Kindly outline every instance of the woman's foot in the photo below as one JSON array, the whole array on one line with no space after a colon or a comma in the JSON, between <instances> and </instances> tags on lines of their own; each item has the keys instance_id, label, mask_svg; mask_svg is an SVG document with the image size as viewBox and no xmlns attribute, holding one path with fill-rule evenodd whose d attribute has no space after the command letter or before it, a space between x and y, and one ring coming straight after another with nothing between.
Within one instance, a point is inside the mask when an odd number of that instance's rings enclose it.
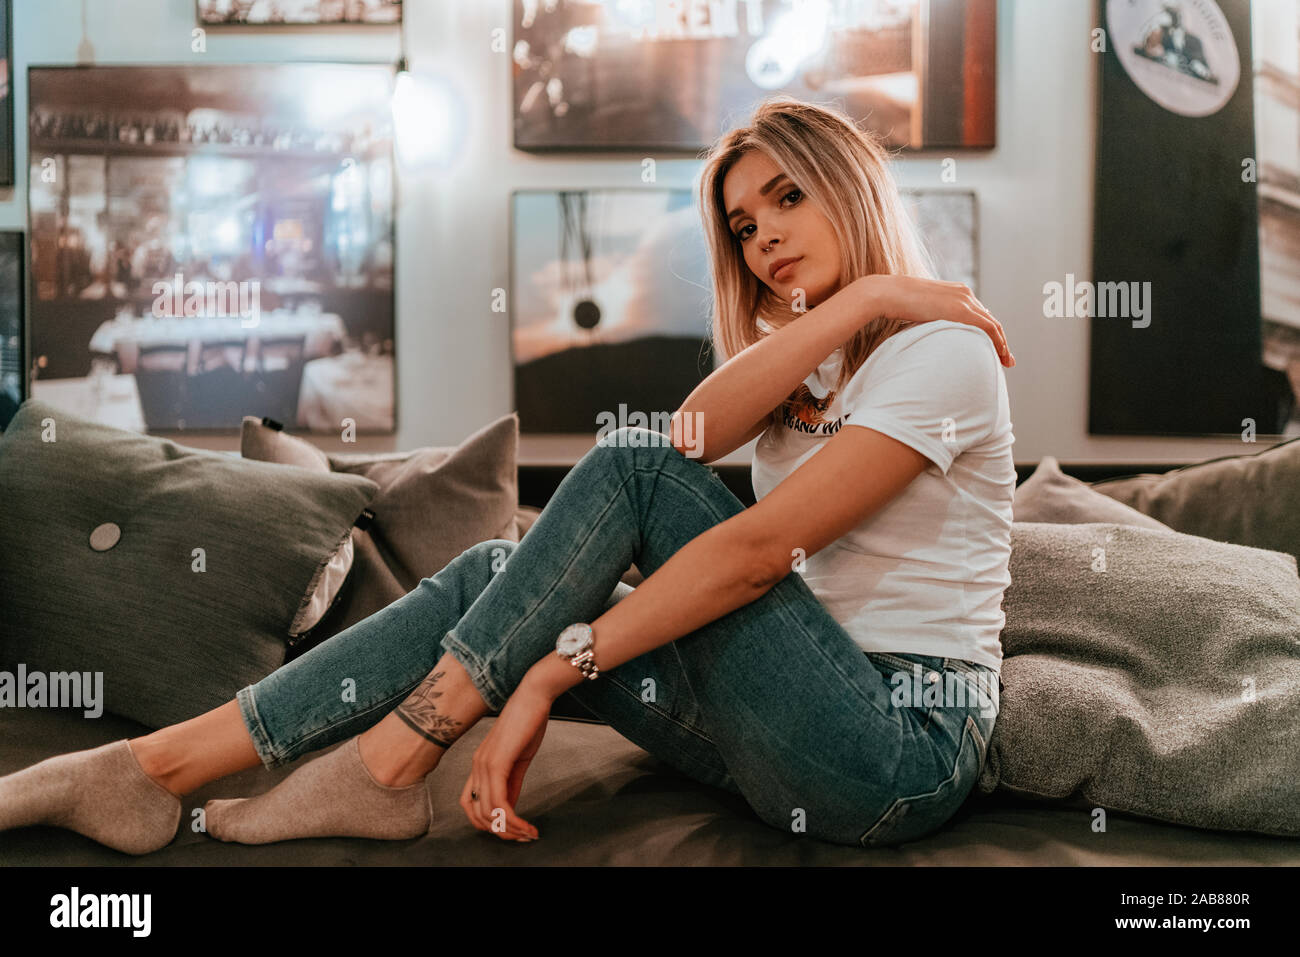
<instances>
[{"instance_id":1,"label":"woman's foot","mask_svg":"<svg viewBox=\"0 0 1300 957\"><path fill-rule=\"evenodd\" d=\"M432 821L431 801L423 779L404 787L388 787L376 781L361 759L358 737L353 737L340 747L298 768L270 791L254 798L210 801L204 806L206 833L222 841L255 844L310 837L357 837L393 840L411 839L427 833Z\"/></svg>"},{"instance_id":2,"label":"woman's foot","mask_svg":"<svg viewBox=\"0 0 1300 957\"><path fill-rule=\"evenodd\" d=\"M25 826L48 825L73 830L121 852L136 855L149 853L167 845L175 836L182 810L181 800L144 772L125 738L101 747L54 757L0 779L0 830Z\"/></svg>"}]
</instances>

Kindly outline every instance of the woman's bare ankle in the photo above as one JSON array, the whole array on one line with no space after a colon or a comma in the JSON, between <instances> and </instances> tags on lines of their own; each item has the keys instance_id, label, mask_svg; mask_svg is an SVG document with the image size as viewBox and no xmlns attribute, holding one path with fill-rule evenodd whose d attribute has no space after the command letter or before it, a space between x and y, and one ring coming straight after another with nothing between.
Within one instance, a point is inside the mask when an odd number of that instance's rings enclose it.
<instances>
[{"instance_id":1,"label":"woman's bare ankle","mask_svg":"<svg viewBox=\"0 0 1300 957\"><path fill-rule=\"evenodd\" d=\"M358 745L362 763L376 782L387 787L405 787L422 780L437 767L445 751L422 738L391 713L377 724L360 735Z\"/></svg>"},{"instance_id":2,"label":"woman's bare ankle","mask_svg":"<svg viewBox=\"0 0 1300 957\"><path fill-rule=\"evenodd\" d=\"M160 742L158 732L128 740L128 745L137 762L146 775L175 796L182 797L184 793L178 789L176 780L177 770L176 763L169 753L164 742Z\"/></svg>"},{"instance_id":3,"label":"woman's bare ankle","mask_svg":"<svg viewBox=\"0 0 1300 957\"><path fill-rule=\"evenodd\" d=\"M237 701L233 700L196 717L128 741L136 761L147 775L175 796L181 797L212 781L238 771L262 765L262 761L244 724Z\"/></svg>"},{"instance_id":4,"label":"woman's bare ankle","mask_svg":"<svg viewBox=\"0 0 1300 957\"><path fill-rule=\"evenodd\" d=\"M436 767L445 751L489 710L463 667L450 654L445 654L433 670L396 709L360 737L359 745L363 763L378 782L389 787L405 787L420 781Z\"/></svg>"}]
</instances>

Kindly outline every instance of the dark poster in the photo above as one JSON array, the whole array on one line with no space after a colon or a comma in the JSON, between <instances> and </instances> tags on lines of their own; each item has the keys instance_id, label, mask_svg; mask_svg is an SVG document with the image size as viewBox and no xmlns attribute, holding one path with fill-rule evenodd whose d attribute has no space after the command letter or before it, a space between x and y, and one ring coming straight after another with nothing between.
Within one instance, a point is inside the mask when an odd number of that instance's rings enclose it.
<instances>
[{"instance_id":1,"label":"dark poster","mask_svg":"<svg viewBox=\"0 0 1300 957\"><path fill-rule=\"evenodd\" d=\"M1284 375L1262 365L1257 186L1242 162L1255 156L1250 0L1098 0L1106 48L1101 54L1093 257L1089 429L1092 434L1240 435L1252 419L1258 435L1279 435L1293 405Z\"/></svg>"}]
</instances>

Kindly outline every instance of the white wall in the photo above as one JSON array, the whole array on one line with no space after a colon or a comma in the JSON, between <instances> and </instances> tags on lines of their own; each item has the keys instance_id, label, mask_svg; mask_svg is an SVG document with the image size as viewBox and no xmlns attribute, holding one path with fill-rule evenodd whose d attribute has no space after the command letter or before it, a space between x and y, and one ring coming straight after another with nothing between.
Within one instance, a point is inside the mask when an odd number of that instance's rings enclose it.
<instances>
[{"instance_id":1,"label":"white wall","mask_svg":"<svg viewBox=\"0 0 1300 957\"><path fill-rule=\"evenodd\" d=\"M1239 439L1092 437L1087 434L1088 319L1044 319L1042 286L1046 281L1090 277L1097 55L1089 51L1095 0L998 0L997 148L989 153L957 153L957 186L978 193L980 298L1005 326L1018 366L1007 371L1018 462L1032 463L1048 453L1066 462L1183 462L1264 448L1270 441L1244 447ZM507 318L490 310L491 290L508 285L509 192L515 188L639 186L641 155L534 156L512 150L508 53L491 52L492 30L509 30L511 0L406 0L406 46L413 71L441 76L459 92L468 122L456 162L447 170L401 176L397 231L398 432L392 437L364 438L348 450L450 445L512 409ZM293 28L208 31L206 54L190 53L194 0L17 0L14 14L16 189L0 191L0 228L25 228L27 65L77 63L83 6L97 64L267 61L313 59L395 61L400 47L396 28ZM575 461L592 442L524 438L520 461ZM940 153L898 160L899 185L940 187ZM658 185L689 187L699 164L691 158L658 157ZM185 437L184 445L237 449L238 436L226 438ZM748 446L726 461L748 462ZM320 439L323 448L345 448Z\"/></svg>"}]
</instances>

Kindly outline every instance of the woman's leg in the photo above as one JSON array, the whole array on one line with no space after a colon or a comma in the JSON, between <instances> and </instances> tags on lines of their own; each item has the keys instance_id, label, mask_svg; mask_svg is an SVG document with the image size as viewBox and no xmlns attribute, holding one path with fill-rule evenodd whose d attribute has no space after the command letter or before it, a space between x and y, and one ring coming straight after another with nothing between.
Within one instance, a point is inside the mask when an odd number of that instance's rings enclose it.
<instances>
[{"instance_id":1,"label":"woman's leg","mask_svg":"<svg viewBox=\"0 0 1300 957\"><path fill-rule=\"evenodd\" d=\"M840 843L871 843L889 833L910 835L947 820L974 786L993 719L988 713L974 719L978 707L895 706L889 677L853 643L798 574L792 573L759 598L685 636L569 691L632 741L695 777L740 792L766 823ZM572 469L504 569L442 640L442 646L461 663L486 705L499 710L532 664L553 650L556 635L570 622L593 620L605 605L623 570L632 562L648 577L686 543L744 507L708 469L672 448L662 436L642 429L620 429L603 439ZM949 670L950 659L917 657L934 676ZM972 667L957 661L950 666L970 679Z\"/></svg>"},{"instance_id":2,"label":"woman's leg","mask_svg":"<svg viewBox=\"0 0 1300 957\"><path fill-rule=\"evenodd\" d=\"M334 636L254 684L240 690L233 701L197 717L129 741L143 769L177 796L189 793L208 782L259 763L273 769L369 729L420 685L443 654L437 642L476 600L516 543L493 539L473 546L398 600ZM467 679L463 690L481 705L481 700ZM467 696L451 688L458 702Z\"/></svg>"},{"instance_id":3,"label":"woman's leg","mask_svg":"<svg viewBox=\"0 0 1300 957\"><path fill-rule=\"evenodd\" d=\"M52 758L0 779L0 829L46 824L69 828L124 852L142 855L172 841L181 811L179 797L230 773L261 764L272 768L353 736L370 727L413 691L444 654L437 641L478 597L515 542L492 540L473 546L407 595L237 694L236 699L196 717L143 736ZM463 687L456 700L483 704L464 672ZM347 768L364 784L373 783L355 762ZM378 791L378 802L391 804L394 794Z\"/></svg>"}]
</instances>

